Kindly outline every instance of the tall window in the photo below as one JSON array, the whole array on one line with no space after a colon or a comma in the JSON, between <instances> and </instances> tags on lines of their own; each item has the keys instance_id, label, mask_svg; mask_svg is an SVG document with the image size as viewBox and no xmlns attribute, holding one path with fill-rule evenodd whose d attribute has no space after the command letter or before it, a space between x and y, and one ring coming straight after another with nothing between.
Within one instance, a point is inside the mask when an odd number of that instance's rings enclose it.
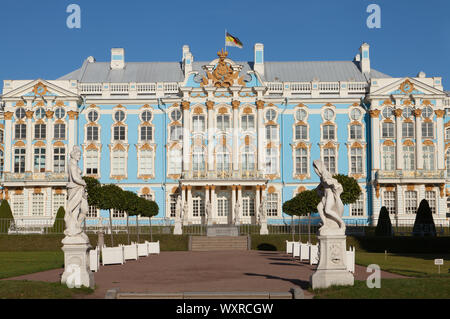
<instances>
[{"instance_id":1,"label":"tall window","mask_svg":"<svg viewBox=\"0 0 450 319\"><path fill-rule=\"evenodd\" d=\"M151 150L141 150L139 153L139 163L140 175L152 175L153 173L153 151Z\"/></svg>"},{"instance_id":2,"label":"tall window","mask_svg":"<svg viewBox=\"0 0 450 319\"><path fill-rule=\"evenodd\" d=\"M417 192L415 191L406 191L405 194L405 213L408 214L415 214L417 209Z\"/></svg>"},{"instance_id":3,"label":"tall window","mask_svg":"<svg viewBox=\"0 0 450 319\"><path fill-rule=\"evenodd\" d=\"M387 208L388 212L391 214L395 214L396 212L396 193L393 191L384 191L383 194L383 206Z\"/></svg>"},{"instance_id":4,"label":"tall window","mask_svg":"<svg viewBox=\"0 0 450 319\"><path fill-rule=\"evenodd\" d=\"M45 139L46 137L46 124L35 124L35 139Z\"/></svg>"},{"instance_id":5,"label":"tall window","mask_svg":"<svg viewBox=\"0 0 450 319\"><path fill-rule=\"evenodd\" d=\"M99 127L95 126L88 126L87 129L87 140L90 141L98 141L99 139Z\"/></svg>"},{"instance_id":6,"label":"tall window","mask_svg":"<svg viewBox=\"0 0 450 319\"><path fill-rule=\"evenodd\" d=\"M402 134L403 138L414 138L414 123L410 122L403 122L402 125Z\"/></svg>"},{"instance_id":7,"label":"tall window","mask_svg":"<svg viewBox=\"0 0 450 319\"><path fill-rule=\"evenodd\" d=\"M445 131L445 138L446 140L450 140L450 128L447 128Z\"/></svg>"},{"instance_id":8,"label":"tall window","mask_svg":"<svg viewBox=\"0 0 450 319\"><path fill-rule=\"evenodd\" d=\"M266 127L266 140L269 141L277 140L278 138L278 130L277 126L273 125L269 125L267 126Z\"/></svg>"},{"instance_id":9,"label":"tall window","mask_svg":"<svg viewBox=\"0 0 450 319\"><path fill-rule=\"evenodd\" d=\"M229 129L230 127L230 116L225 114L222 114L217 116L217 129L220 131L224 131Z\"/></svg>"},{"instance_id":10,"label":"tall window","mask_svg":"<svg viewBox=\"0 0 450 319\"><path fill-rule=\"evenodd\" d=\"M307 126L305 125L296 125L295 128L295 139L298 140L306 140L308 139L307 130Z\"/></svg>"},{"instance_id":11,"label":"tall window","mask_svg":"<svg viewBox=\"0 0 450 319\"><path fill-rule=\"evenodd\" d=\"M333 125L324 125L323 128L323 139L326 140L334 140L335 138L335 126Z\"/></svg>"},{"instance_id":12,"label":"tall window","mask_svg":"<svg viewBox=\"0 0 450 319\"><path fill-rule=\"evenodd\" d=\"M423 147L423 160L424 170L434 170L435 167L434 162L435 162L434 155L434 146L430 145Z\"/></svg>"},{"instance_id":13,"label":"tall window","mask_svg":"<svg viewBox=\"0 0 450 319\"><path fill-rule=\"evenodd\" d=\"M394 123L387 122L383 122L382 125L382 138L393 138L395 137L394 124Z\"/></svg>"},{"instance_id":14,"label":"tall window","mask_svg":"<svg viewBox=\"0 0 450 319\"><path fill-rule=\"evenodd\" d=\"M16 124L15 127L15 139L26 139L26 125L24 124Z\"/></svg>"},{"instance_id":15,"label":"tall window","mask_svg":"<svg viewBox=\"0 0 450 319\"><path fill-rule=\"evenodd\" d=\"M351 173L354 174L362 174L363 172L363 161L362 148L352 148L351 151Z\"/></svg>"},{"instance_id":16,"label":"tall window","mask_svg":"<svg viewBox=\"0 0 450 319\"><path fill-rule=\"evenodd\" d=\"M176 207L178 194L170 194L169 197L170 216L171 217L176 217Z\"/></svg>"},{"instance_id":17,"label":"tall window","mask_svg":"<svg viewBox=\"0 0 450 319\"><path fill-rule=\"evenodd\" d=\"M295 174L298 175L306 175L308 171L307 172L308 164L308 154L307 149L303 148L299 148L295 150Z\"/></svg>"},{"instance_id":18,"label":"tall window","mask_svg":"<svg viewBox=\"0 0 450 319\"><path fill-rule=\"evenodd\" d=\"M327 148L323 150L323 157L325 166L328 171L333 174L336 173L336 158L335 149L333 148Z\"/></svg>"},{"instance_id":19,"label":"tall window","mask_svg":"<svg viewBox=\"0 0 450 319\"><path fill-rule=\"evenodd\" d=\"M204 202L203 198L199 195L195 196L192 198L193 208L193 216L195 217L204 216L205 214L205 209Z\"/></svg>"},{"instance_id":20,"label":"tall window","mask_svg":"<svg viewBox=\"0 0 450 319\"><path fill-rule=\"evenodd\" d=\"M65 172L65 148L55 148L54 151L54 162L53 160L54 168L54 172L57 173L61 173Z\"/></svg>"},{"instance_id":21,"label":"tall window","mask_svg":"<svg viewBox=\"0 0 450 319\"><path fill-rule=\"evenodd\" d=\"M114 140L119 141L124 141L126 138L126 130L125 126L117 126L113 128L113 134Z\"/></svg>"},{"instance_id":22,"label":"tall window","mask_svg":"<svg viewBox=\"0 0 450 319\"><path fill-rule=\"evenodd\" d=\"M351 204L351 216L363 216L364 214L364 196L365 195L361 194L355 203Z\"/></svg>"},{"instance_id":23,"label":"tall window","mask_svg":"<svg viewBox=\"0 0 450 319\"><path fill-rule=\"evenodd\" d=\"M86 153L86 174L89 175L97 175L98 173L98 151L96 150L88 150Z\"/></svg>"},{"instance_id":24,"label":"tall window","mask_svg":"<svg viewBox=\"0 0 450 319\"><path fill-rule=\"evenodd\" d=\"M112 162L112 175L117 176L122 176L126 175L126 156L125 151L117 150L118 151L113 151Z\"/></svg>"},{"instance_id":25,"label":"tall window","mask_svg":"<svg viewBox=\"0 0 450 319\"><path fill-rule=\"evenodd\" d=\"M25 171L25 148L16 148L14 151L14 173L24 173Z\"/></svg>"},{"instance_id":26,"label":"tall window","mask_svg":"<svg viewBox=\"0 0 450 319\"><path fill-rule=\"evenodd\" d=\"M54 138L57 139L65 139L65 131L66 125L62 123L59 123L54 125Z\"/></svg>"},{"instance_id":27,"label":"tall window","mask_svg":"<svg viewBox=\"0 0 450 319\"><path fill-rule=\"evenodd\" d=\"M183 130L182 126L178 125L175 125L170 127L170 140L173 141L179 141L183 139Z\"/></svg>"},{"instance_id":28,"label":"tall window","mask_svg":"<svg viewBox=\"0 0 450 319\"><path fill-rule=\"evenodd\" d=\"M217 171L220 172L226 171L226 172L230 170L230 155L227 148L223 145L220 145L217 150L216 159Z\"/></svg>"},{"instance_id":29,"label":"tall window","mask_svg":"<svg viewBox=\"0 0 450 319\"><path fill-rule=\"evenodd\" d=\"M278 216L278 194L276 193L271 193L267 194L267 210L266 215L269 216Z\"/></svg>"},{"instance_id":30,"label":"tall window","mask_svg":"<svg viewBox=\"0 0 450 319\"><path fill-rule=\"evenodd\" d=\"M45 172L45 165L46 153L46 149L44 148L35 148L34 151L34 172Z\"/></svg>"},{"instance_id":31,"label":"tall window","mask_svg":"<svg viewBox=\"0 0 450 319\"><path fill-rule=\"evenodd\" d=\"M245 171L253 171L255 168L255 154L253 150L248 146L245 146L244 150L242 154L242 158L241 160L242 166L242 170Z\"/></svg>"},{"instance_id":32,"label":"tall window","mask_svg":"<svg viewBox=\"0 0 450 319\"><path fill-rule=\"evenodd\" d=\"M203 148L198 146L197 146L193 148L193 171L199 172L205 170L205 162Z\"/></svg>"},{"instance_id":33,"label":"tall window","mask_svg":"<svg viewBox=\"0 0 450 319\"><path fill-rule=\"evenodd\" d=\"M425 138L431 138L431 140L434 136L434 126L432 122L422 122L422 137Z\"/></svg>"},{"instance_id":34,"label":"tall window","mask_svg":"<svg viewBox=\"0 0 450 319\"><path fill-rule=\"evenodd\" d=\"M362 126L360 125L355 124L350 126L350 139L362 139Z\"/></svg>"},{"instance_id":35,"label":"tall window","mask_svg":"<svg viewBox=\"0 0 450 319\"><path fill-rule=\"evenodd\" d=\"M169 151L168 173L174 175L181 174L182 170L182 151L179 149L173 149Z\"/></svg>"},{"instance_id":36,"label":"tall window","mask_svg":"<svg viewBox=\"0 0 450 319\"><path fill-rule=\"evenodd\" d=\"M229 201L227 197L219 194L217 198L217 208L218 216L221 217L228 216L229 214Z\"/></svg>"},{"instance_id":37,"label":"tall window","mask_svg":"<svg viewBox=\"0 0 450 319\"><path fill-rule=\"evenodd\" d=\"M191 118L193 118L193 132L203 132L205 129L205 117L202 115L195 115Z\"/></svg>"},{"instance_id":38,"label":"tall window","mask_svg":"<svg viewBox=\"0 0 450 319\"><path fill-rule=\"evenodd\" d=\"M44 194L40 193L36 193L32 194L32 215L35 216L43 216L44 214Z\"/></svg>"},{"instance_id":39,"label":"tall window","mask_svg":"<svg viewBox=\"0 0 450 319\"><path fill-rule=\"evenodd\" d=\"M267 148L266 151L266 174L276 174L278 169L278 150L275 148Z\"/></svg>"},{"instance_id":40,"label":"tall window","mask_svg":"<svg viewBox=\"0 0 450 319\"><path fill-rule=\"evenodd\" d=\"M255 201L254 197L250 194L243 194L242 201L242 215L245 216L254 216L255 214Z\"/></svg>"},{"instance_id":41,"label":"tall window","mask_svg":"<svg viewBox=\"0 0 450 319\"><path fill-rule=\"evenodd\" d=\"M15 216L23 216L24 214L24 195L23 193L21 194L14 194L12 197L12 206L13 212Z\"/></svg>"},{"instance_id":42,"label":"tall window","mask_svg":"<svg viewBox=\"0 0 450 319\"><path fill-rule=\"evenodd\" d=\"M404 170L410 170L408 171L415 170L415 147L413 146L403 146L403 161L404 165L403 166Z\"/></svg>"},{"instance_id":43,"label":"tall window","mask_svg":"<svg viewBox=\"0 0 450 319\"><path fill-rule=\"evenodd\" d=\"M153 140L153 127L149 126L141 126L140 133L141 131L141 140L144 141L149 141Z\"/></svg>"},{"instance_id":44,"label":"tall window","mask_svg":"<svg viewBox=\"0 0 450 319\"><path fill-rule=\"evenodd\" d=\"M426 191L425 194L425 199L428 201L430 209L431 209L432 213L432 214L436 214L436 192L434 191Z\"/></svg>"},{"instance_id":45,"label":"tall window","mask_svg":"<svg viewBox=\"0 0 450 319\"><path fill-rule=\"evenodd\" d=\"M248 114L241 116L241 129L244 130L251 130L255 128L254 117L254 115Z\"/></svg>"},{"instance_id":46,"label":"tall window","mask_svg":"<svg viewBox=\"0 0 450 319\"><path fill-rule=\"evenodd\" d=\"M395 170L395 147L393 146L389 146L385 145L384 147L383 145L383 170L390 171Z\"/></svg>"},{"instance_id":47,"label":"tall window","mask_svg":"<svg viewBox=\"0 0 450 319\"><path fill-rule=\"evenodd\" d=\"M58 194L54 193L53 196L53 216L56 216L57 214L58 209L61 207L65 207L65 203L66 195L64 194Z\"/></svg>"}]
</instances>

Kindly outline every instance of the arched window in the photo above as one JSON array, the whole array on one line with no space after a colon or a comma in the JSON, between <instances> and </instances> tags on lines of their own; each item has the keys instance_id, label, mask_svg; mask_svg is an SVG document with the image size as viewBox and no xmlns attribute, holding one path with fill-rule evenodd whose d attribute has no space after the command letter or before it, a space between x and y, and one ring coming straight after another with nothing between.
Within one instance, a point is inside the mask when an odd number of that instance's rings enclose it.
<instances>
[{"instance_id":1,"label":"arched window","mask_svg":"<svg viewBox=\"0 0 450 319\"><path fill-rule=\"evenodd\" d=\"M59 123L54 125L54 138L57 139L65 139L65 137L66 125L63 123Z\"/></svg>"},{"instance_id":2,"label":"arched window","mask_svg":"<svg viewBox=\"0 0 450 319\"><path fill-rule=\"evenodd\" d=\"M432 191L425 191L425 199L427 200L432 213L432 214L436 214L436 192L431 190Z\"/></svg>"},{"instance_id":3,"label":"arched window","mask_svg":"<svg viewBox=\"0 0 450 319\"><path fill-rule=\"evenodd\" d=\"M227 194L220 192L217 195L217 212L219 217L224 217L229 215L230 206L229 203L229 196L227 196Z\"/></svg>"},{"instance_id":4,"label":"arched window","mask_svg":"<svg viewBox=\"0 0 450 319\"><path fill-rule=\"evenodd\" d=\"M298 175L305 175L309 172L307 171L308 165L308 152L306 148L299 148L295 150L295 174Z\"/></svg>"},{"instance_id":5,"label":"arched window","mask_svg":"<svg viewBox=\"0 0 450 319\"><path fill-rule=\"evenodd\" d=\"M410 170L415 170L415 147L413 146L403 146L403 153L404 165L402 169L412 171Z\"/></svg>"},{"instance_id":6,"label":"arched window","mask_svg":"<svg viewBox=\"0 0 450 319\"><path fill-rule=\"evenodd\" d=\"M415 191L406 191L405 194L405 213L408 214L415 214L417 209L417 192Z\"/></svg>"},{"instance_id":7,"label":"arched window","mask_svg":"<svg viewBox=\"0 0 450 319\"><path fill-rule=\"evenodd\" d=\"M99 127L95 126L88 126L87 129L87 141L98 141L99 139Z\"/></svg>"},{"instance_id":8,"label":"arched window","mask_svg":"<svg viewBox=\"0 0 450 319\"><path fill-rule=\"evenodd\" d=\"M18 148L14 149L14 173L24 173L25 171L25 155L26 153L25 148Z\"/></svg>"},{"instance_id":9,"label":"arched window","mask_svg":"<svg viewBox=\"0 0 450 319\"><path fill-rule=\"evenodd\" d=\"M435 167L435 163L434 146L430 145L428 145L423 147L423 158L424 170L434 170Z\"/></svg>"},{"instance_id":10,"label":"arched window","mask_svg":"<svg viewBox=\"0 0 450 319\"><path fill-rule=\"evenodd\" d=\"M434 138L434 126L432 122L422 122L422 137L425 138Z\"/></svg>"},{"instance_id":11,"label":"arched window","mask_svg":"<svg viewBox=\"0 0 450 319\"><path fill-rule=\"evenodd\" d=\"M45 139L46 137L46 124L35 124L35 139Z\"/></svg>"},{"instance_id":12,"label":"arched window","mask_svg":"<svg viewBox=\"0 0 450 319\"><path fill-rule=\"evenodd\" d=\"M15 139L26 139L26 125L24 124L16 124L15 127Z\"/></svg>"},{"instance_id":13,"label":"arched window","mask_svg":"<svg viewBox=\"0 0 450 319\"><path fill-rule=\"evenodd\" d=\"M113 139L116 141L124 141L126 138L126 130L125 126L115 126L113 129Z\"/></svg>"},{"instance_id":14,"label":"arched window","mask_svg":"<svg viewBox=\"0 0 450 319\"><path fill-rule=\"evenodd\" d=\"M276 193L271 193L267 194L267 208L266 215L269 216L278 216L278 194Z\"/></svg>"},{"instance_id":15,"label":"arched window","mask_svg":"<svg viewBox=\"0 0 450 319\"><path fill-rule=\"evenodd\" d=\"M242 215L245 216L254 216L255 214L255 198L254 193L246 192L245 191L242 195Z\"/></svg>"},{"instance_id":16,"label":"arched window","mask_svg":"<svg viewBox=\"0 0 450 319\"><path fill-rule=\"evenodd\" d=\"M181 125L174 125L170 127L170 140L173 141L179 141L183 139L183 129Z\"/></svg>"},{"instance_id":17,"label":"arched window","mask_svg":"<svg viewBox=\"0 0 450 319\"><path fill-rule=\"evenodd\" d=\"M351 173L354 174L362 174L363 172L363 159L362 148L351 148Z\"/></svg>"},{"instance_id":18,"label":"arched window","mask_svg":"<svg viewBox=\"0 0 450 319\"><path fill-rule=\"evenodd\" d=\"M192 196L192 205L193 203L192 209L193 217L205 216L205 207L204 194L200 193L194 193Z\"/></svg>"},{"instance_id":19,"label":"arched window","mask_svg":"<svg viewBox=\"0 0 450 319\"><path fill-rule=\"evenodd\" d=\"M203 148L199 146L195 146L193 150L193 171L196 172L203 172L205 169L205 161Z\"/></svg>"},{"instance_id":20,"label":"arched window","mask_svg":"<svg viewBox=\"0 0 450 319\"><path fill-rule=\"evenodd\" d=\"M96 150L88 150L86 153L86 174L89 175L97 175L99 171L98 168L98 151Z\"/></svg>"},{"instance_id":21,"label":"arched window","mask_svg":"<svg viewBox=\"0 0 450 319\"><path fill-rule=\"evenodd\" d=\"M241 156L242 170L243 172L248 171L253 171L255 168L255 152L249 146L245 146Z\"/></svg>"},{"instance_id":22,"label":"arched window","mask_svg":"<svg viewBox=\"0 0 450 319\"><path fill-rule=\"evenodd\" d=\"M275 125L267 125L266 128L266 140L269 141L274 141L278 139L278 127Z\"/></svg>"},{"instance_id":23,"label":"arched window","mask_svg":"<svg viewBox=\"0 0 450 319\"><path fill-rule=\"evenodd\" d=\"M278 149L274 147L272 147L266 149L266 168L265 173L268 174L276 174L278 170Z\"/></svg>"},{"instance_id":24,"label":"arched window","mask_svg":"<svg viewBox=\"0 0 450 319\"><path fill-rule=\"evenodd\" d=\"M226 146L222 145L218 147L216 155L216 160L217 172L219 173L224 172L228 172L230 169L230 155Z\"/></svg>"},{"instance_id":25,"label":"arched window","mask_svg":"<svg viewBox=\"0 0 450 319\"><path fill-rule=\"evenodd\" d=\"M152 141L153 139L153 127L151 126L141 126L140 131L140 135L141 141Z\"/></svg>"}]
</instances>

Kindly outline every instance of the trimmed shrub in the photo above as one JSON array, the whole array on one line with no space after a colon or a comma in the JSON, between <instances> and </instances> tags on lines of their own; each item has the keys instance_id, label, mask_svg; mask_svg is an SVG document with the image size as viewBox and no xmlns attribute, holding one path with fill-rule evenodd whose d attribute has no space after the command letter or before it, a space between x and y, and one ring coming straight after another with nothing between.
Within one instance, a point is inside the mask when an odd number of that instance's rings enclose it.
<instances>
[{"instance_id":1,"label":"trimmed shrub","mask_svg":"<svg viewBox=\"0 0 450 319\"><path fill-rule=\"evenodd\" d=\"M431 236L436 237L436 230L432 213L431 209L427 200L423 199L421 202L417 211L416 217L413 229L413 236Z\"/></svg>"},{"instance_id":2,"label":"trimmed shrub","mask_svg":"<svg viewBox=\"0 0 450 319\"><path fill-rule=\"evenodd\" d=\"M65 210L63 206L62 206L58 209L53 227L50 230L51 233L63 233L65 229L65 223L64 218L65 214Z\"/></svg>"},{"instance_id":3,"label":"trimmed shrub","mask_svg":"<svg viewBox=\"0 0 450 319\"><path fill-rule=\"evenodd\" d=\"M0 206L0 232L3 233L7 233L14 219L10 206L7 200L2 200Z\"/></svg>"},{"instance_id":4,"label":"trimmed shrub","mask_svg":"<svg viewBox=\"0 0 450 319\"><path fill-rule=\"evenodd\" d=\"M390 218L389 213L386 207L383 206L380 211L380 212L377 225L375 231L375 235L378 236L392 236L392 226Z\"/></svg>"}]
</instances>

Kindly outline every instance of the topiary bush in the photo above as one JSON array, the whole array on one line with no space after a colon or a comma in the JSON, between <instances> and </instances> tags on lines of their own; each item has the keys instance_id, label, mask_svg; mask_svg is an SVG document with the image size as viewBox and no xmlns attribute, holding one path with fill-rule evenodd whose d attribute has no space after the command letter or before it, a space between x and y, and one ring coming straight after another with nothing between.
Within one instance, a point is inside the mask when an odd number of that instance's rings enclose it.
<instances>
[{"instance_id":1,"label":"topiary bush","mask_svg":"<svg viewBox=\"0 0 450 319\"><path fill-rule=\"evenodd\" d=\"M389 213L386 207L383 206L380 211L380 212L377 225L375 231L375 235L378 236L392 236L392 226L390 218Z\"/></svg>"},{"instance_id":2,"label":"topiary bush","mask_svg":"<svg viewBox=\"0 0 450 319\"><path fill-rule=\"evenodd\" d=\"M65 223L64 218L65 214L65 210L63 206L62 206L58 209L53 227L50 230L51 233L58 234L63 233L65 229Z\"/></svg>"},{"instance_id":3,"label":"topiary bush","mask_svg":"<svg viewBox=\"0 0 450 319\"><path fill-rule=\"evenodd\" d=\"M2 200L0 206L0 233L7 233L10 226L14 221L14 218L9 204L7 200Z\"/></svg>"},{"instance_id":4,"label":"topiary bush","mask_svg":"<svg viewBox=\"0 0 450 319\"><path fill-rule=\"evenodd\" d=\"M429 236L436 237L436 230L432 213L431 209L427 200L423 199L420 204L416 214L416 217L412 232L413 236Z\"/></svg>"}]
</instances>

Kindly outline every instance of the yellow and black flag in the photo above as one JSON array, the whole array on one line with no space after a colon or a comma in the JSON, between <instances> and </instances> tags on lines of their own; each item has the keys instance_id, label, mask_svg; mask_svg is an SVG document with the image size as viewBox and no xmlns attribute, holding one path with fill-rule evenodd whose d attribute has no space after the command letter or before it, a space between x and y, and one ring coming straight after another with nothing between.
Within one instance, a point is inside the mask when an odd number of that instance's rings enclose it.
<instances>
[{"instance_id":1,"label":"yellow and black flag","mask_svg":"<svg viewBox=\"0 0 450 319\"><path fill-rule=\"evenodd\" d=\"M242 43L238 38L233 36L227 32L226 31L225 44L227 46L231 46L241 48L243 48L243 44Z\"/></svg>"}]
</instances>

